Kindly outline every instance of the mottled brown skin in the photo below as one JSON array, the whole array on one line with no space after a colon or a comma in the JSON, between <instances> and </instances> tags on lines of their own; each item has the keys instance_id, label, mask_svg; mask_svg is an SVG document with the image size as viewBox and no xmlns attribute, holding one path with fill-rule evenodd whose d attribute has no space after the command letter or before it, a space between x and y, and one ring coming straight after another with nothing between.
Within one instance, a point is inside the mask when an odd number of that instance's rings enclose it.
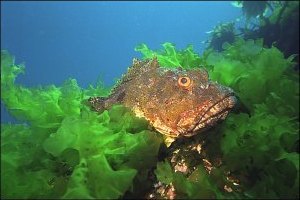
<instances>
[{"instance_id":1,"label":"mottled brown skin","mask_svg":"<svg viewBox=\"0 0 300 200\"><path fill-rule=\"evenodd\" d=\"M130 109L139 117L144 117L159 132L170 138L177 138L183 136L192 136L212 126L218 121L225 118L230 110L234 107L236 100L231 89L218 84L209 80L208 74L206 70L202 68L197 68L189 70L184 70L180 68L172 69L160 67L156 59L141 61L134 59L133 66L129 68L127 73L123 76L119 83L112 91L111 95L107 98L99 97L91 97L89 100L92 108L97 111L102 111L109 108L114 104L122 104Z\"/></svg>"}]
</instances>

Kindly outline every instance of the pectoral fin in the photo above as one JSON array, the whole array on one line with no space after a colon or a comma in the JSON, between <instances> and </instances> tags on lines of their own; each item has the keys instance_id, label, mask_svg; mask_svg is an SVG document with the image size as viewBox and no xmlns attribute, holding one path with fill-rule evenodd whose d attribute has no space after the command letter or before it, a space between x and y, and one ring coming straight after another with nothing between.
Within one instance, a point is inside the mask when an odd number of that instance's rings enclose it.
<instances>
[{"instance_id":1,"label":"pectoral fin","mask_svg":"<svg viewBox=\"0 0 300 200\"><path fill-rule=\"evenodd\" d=\"M175 140L175 138L174 137L166 136L164 134L163 138L164 142L168 148Z\"/></svg>"},{"instance_id":2,"label":"pectoral fin","mask_svg":"<svg viewBox=\"0 0 300 200\"><path fill-rule=\"evenodd\" d=\"M106 109L112 108L111 107L112 105L117 104L122 104L125 96L125 93L124 88L120 87L116 87L118 88L115 88L111 95L110 95L107 97L90 97L87 101L89 106L94 110L98 112L100 112Z\"/></svg>"},{"instance_id":3,"label":"pectoral fin","mask_svg":"<svg viewBox=\"0 0 300 200\"><path fill-rule=\"evenodd\" d=\"M108 99L105 97L90 97L88 100L89 106L94 110L98 112L103 111L105 108L106 110L105 101Z\"/></svg>"}]
</instances>

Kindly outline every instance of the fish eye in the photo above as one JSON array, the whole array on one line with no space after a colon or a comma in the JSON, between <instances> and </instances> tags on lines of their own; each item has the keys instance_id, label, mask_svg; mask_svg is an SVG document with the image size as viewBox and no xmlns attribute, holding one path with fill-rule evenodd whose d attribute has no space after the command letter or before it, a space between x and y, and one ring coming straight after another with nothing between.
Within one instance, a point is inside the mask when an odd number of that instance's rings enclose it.
<instances>
[{"instance_id":1,"label":"fish eye","mask_svg":"<svg viewBox=\"0 0 300 200\"><path fill-rule=\"evenodd\" d=\"M189 87L191 84L191 79L189 77L185 76L184 77L180 77L178 80L179 87L180 86L185 87Z\"/></svg>"}]
</instances>

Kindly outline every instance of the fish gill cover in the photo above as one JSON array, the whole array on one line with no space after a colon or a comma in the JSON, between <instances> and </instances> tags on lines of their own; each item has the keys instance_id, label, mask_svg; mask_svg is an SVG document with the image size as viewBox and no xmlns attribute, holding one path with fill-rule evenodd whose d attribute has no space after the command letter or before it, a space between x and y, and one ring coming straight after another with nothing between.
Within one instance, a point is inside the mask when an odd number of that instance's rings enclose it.
<instances>
[{"instance_id":1,"label":"fish gill cover","mask_svg":"<svg viewBox=\"0 0 300 200\"><path fill-rule=\"evenodd\" d=\"M165 43L162 50L154 51L149 49L145 43L135 48L142 53L144 59L157 57L160 64L165 67L178 67L189 68L205 66L209 72L211 79L234 89L243 108L241 112L231 113L226 121L213 130L208 140L212 141L207 148L207 159L212 161L216 154L222 154L222 164L211 168L209 172L200 163L188 178L183 173L173 171L169 162L159 160L159 149L162 143L161 135L148 129L147 122L136 117L124 107L117 105L99 115L91 111L81 102L91 96L108 96L109 90L100 85L86 89L80 88L74 79L69 79L60 87L55 86L28 88L15 83L15 78L24 71L24 66L15 64L12 56L7 51L1 51L1 99L11 114L18 119L27 121L23 124L1 124L1 198L118 198L135 196L134 193L144 194L152 187L148 175L155 168L154 174L161 183L172 185L176 191L176 198L299 198L299 104L299 75L293 71L293 56L286 59L276 47L264 48L261 40L246 40L240 39L232 44L223 44L224 51L220 52L208 50L201 56L194 52L192 46L178 51L172 43ZM239 181L233 183L228 174ZM225 186L231 190L224 190Z\"/></svg>"}]
</instances>

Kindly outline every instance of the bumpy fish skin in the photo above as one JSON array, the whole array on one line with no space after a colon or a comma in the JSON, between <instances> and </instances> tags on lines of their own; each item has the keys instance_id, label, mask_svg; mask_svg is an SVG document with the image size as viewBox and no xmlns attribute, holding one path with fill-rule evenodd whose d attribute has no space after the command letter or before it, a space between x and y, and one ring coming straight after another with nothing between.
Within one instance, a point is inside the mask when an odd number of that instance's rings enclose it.
<instances>
[{"instance_id":1,"label":"bumpy fish skin","mask_svg":"<svg viewBox=\"0 0 300 200\"><path fill-rule=\"evenodd\" d=\"M225 118L230 110L235 106L236 99L232 90L209 80L208 74L206 70L202 68L196 68L188 70L184 70L180 68L172 69L160 67L156 58L150 60L140 61L136 59L133 60L133 64L123 76L108 98L98 97L91 97L88 101L93 109L100 112L111 107L114 104L122 104L130 109L139 117L143 117L159 132L168 137L175 138L183 136L192 136L214 125L218 121Z\"/></svg>"}]
</instances>

